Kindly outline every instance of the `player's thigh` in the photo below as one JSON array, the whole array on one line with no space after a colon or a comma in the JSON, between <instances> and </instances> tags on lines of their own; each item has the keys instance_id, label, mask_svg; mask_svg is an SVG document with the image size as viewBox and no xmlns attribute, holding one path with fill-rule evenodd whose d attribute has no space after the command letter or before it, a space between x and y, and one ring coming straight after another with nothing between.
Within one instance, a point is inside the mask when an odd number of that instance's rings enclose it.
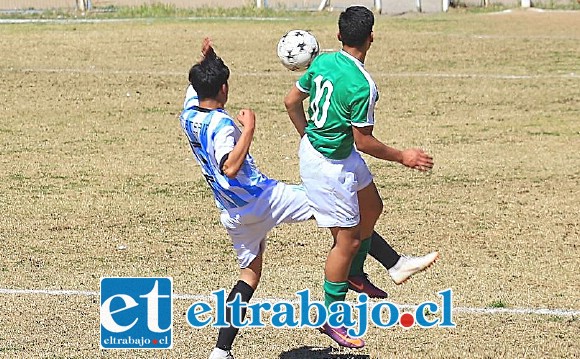
<instances>
[{"instance_id":1,"label":"player's thigh","mask_svg":"<svg viewBox=\"0 0 580 359\"><path fill-rule=\"evenodd\" d=\"M270 207L271 205L271 217L273 220L275 226L281 223L291 223L302 222L313 218L313 212L308 202L305 188L301 185L289 185L282 183L278 183L272 193Z\"/></svg>"},{"instance_id":2,"label":"player's thigh","mask_svg":"<svg viewBox=\"0 0 580 359\"><path fill-rule=\"evenodd\" d=\"M240 273L240 279L247 283L249 285L255 290L259 283L261 277L263 261L263 253L261 253L255 257L246 268L241 268Z\"/></svg>"},{"instance_id":3,"label":"player's thigh","mask_svg":"<svg viewBox=\"0 0 580 359\"><path fill-rule=\"evenodd\" d=\"M360 214L360 225L361 237L364 239L370 237L374 229L374 227L383 209L383 204L375 184L371 180L371 183L357 192Z\"/></svg>"},{"instance_id":4,"label":"player's thigh","mask_svg":"<svg viewBox=\"0 0 580 359\"><path fill-rule=\"evenodd\" d=\"M356 189L356 181L353 173L341 171L339 166L330 163L323 167L323 171L311 177L306 176L302 177L309 203L319 227L351 227L356 226L359 222L359 207Z\"/></svg>"},{"instance_id":5,"label":"player's thigh","mask_svg":"<svg viewBox=\"0 0 580 359\"><path fill-rule=\"evenodd\" d=\"M373 231L374 226L379 217L382 212L383 204L377 189L373 181L373 177L366 163L358 151L353 151L348 159L348 165L351 171L355 173L357 185L357 197L359 205L361 235L363 239L370 237Z\"/></svg>"},{"instance_id":6,"label":"player's thigh","mask_svg":"<svg viewBox=\"0 0 580 359\"><path fill-rule=\"evenodd\" d=\"M269 223L261 222L249 224L241 224L238 219L230 217L225 211L220 217L222 224L226 229L231 240L237 256L239 267L242 269L246 268L260 255L266 250L266 236L273 226Z\"/></svg>"},{"instance_id":7,"label":"player's thigh","mask_svg":"<svg viewBox=\"0 0 580 359\"><path fill-rule=\"evenodd\" d=\"M359 221L358 199L356 193L358 187L355 174L347 169L344 161L337 161L327 159L314 149L308 141L305 135L300 144L300 173L309 203L317 222L320 227L352 227L357 225Z\"/></svg>"}]
</instances>

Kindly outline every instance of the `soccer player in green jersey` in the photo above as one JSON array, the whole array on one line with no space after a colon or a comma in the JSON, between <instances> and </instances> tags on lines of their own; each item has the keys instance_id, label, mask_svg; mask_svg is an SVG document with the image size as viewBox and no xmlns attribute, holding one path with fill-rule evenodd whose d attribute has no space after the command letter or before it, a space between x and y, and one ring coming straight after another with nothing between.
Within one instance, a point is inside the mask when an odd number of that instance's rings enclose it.
<instances>
[{"instance_id":1,"label":"soccer player in green jersey","mask_svg":"<svg viewBox=\"0 0 580 359\"><path fill-rule=\"evenodd\" d=\"M380 159L397 162L414 169L428 172L433 166L433 159L422 150L414 148L402 151L386 145L373 136L375 104L379 97L376 85L364 66L366 55L373 41L374 14L364 6L351 6L340 14L338 39L342 42L342 51L320 54L296 83L285 98L285 105L290 118L301 137L299 154L300 160L300 175L316 220L319 226L329 228L334 239L334 243L326 259L324 289L326 305L344 300L349 287L348 278L352 271L361 271L367 253L371 245L370 239L374 226L382 211L383 205L369 170L359 151ZM357 348L364 346L363 339L349 337L345 328L334 328L326 325L320 330L342 346ZM308 121L304 112L303 101L309 97Z\"/></svg>"}]
</instances>

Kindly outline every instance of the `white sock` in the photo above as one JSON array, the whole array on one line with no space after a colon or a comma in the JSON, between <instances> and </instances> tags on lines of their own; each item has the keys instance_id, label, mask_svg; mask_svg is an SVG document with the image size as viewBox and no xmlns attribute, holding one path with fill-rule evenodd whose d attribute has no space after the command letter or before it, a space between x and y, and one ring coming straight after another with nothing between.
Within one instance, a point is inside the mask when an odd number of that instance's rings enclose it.
<instances>
[{"instance_id":1,"label":"white sock","mask_svg":"<svg viewBox=\"0 0 580 359\"><path fill-rule=\"evenodd\" d=\"M210 358L225 358L228 354L228 352L219 348L214 348L210 356Z\"/></svg>"}]
</instances>

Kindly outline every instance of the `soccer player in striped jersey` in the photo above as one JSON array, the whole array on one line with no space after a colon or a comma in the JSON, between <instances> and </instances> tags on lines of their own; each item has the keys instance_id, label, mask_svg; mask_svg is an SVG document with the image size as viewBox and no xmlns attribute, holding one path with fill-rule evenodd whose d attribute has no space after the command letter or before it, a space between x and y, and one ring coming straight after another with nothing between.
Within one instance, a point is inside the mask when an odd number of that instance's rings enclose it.
<instances>
[{"instance_id":1,"label":"soccer player in striped jersey","mask_svg":"<svg viewBox=\"0 0 580 359\"><path fill-rule=\"evenodd\" d=\"M282 223L306 221L312 216L304 195L295 195L304 191L300 186L287 185L269 178L258 170L249 151L255 127L255 114L252 110L244 109L239 112L237 119L243 126L243 132L238 128L231 117L224 109L228 96L229 88L228 84L229 68L212 51L202 61L191 68L189 75L190 81L199 98L199 104L186 108L180 116L181 126L186 135L193 153L201 168L202 172L214 195L216 204L221 211L220 219L232 240L237 255L240 268L239 279L230 292L227 301L231 301L239 294L243 302L249 302L260 280L267 233L276 226ZM230 326L219 330L216 346L209 359L232 358L231 347L239 329ZM229 308L226 313L226 321L231 324L231 312Z\"/></svg>"},{"instance_id":2,"label":"soccer player in striped jersey","mask_svg":"<svg viewBox=\"0 0 580 359\"><path fill-rule=\"evenodd\" d=\"M285 97L285 105L290 118L301 137L299 153L301 178L319 227L329 228L335 240L326 260L324 289L326 306L336 301L343 301L349 288L349 277L361 270L367 253L372 246L371 234L384 207L368 167L358 150L380 159L398 162L408 167L423 171L431 170L433 159L421 149L409 149L401 151L383 144L372 135L374 123L374 109L378 96L376 84L364 67L365 58L373 40L374 14L364 6L351 6L340 14L338 39L342 42L342 51L319 54ZM326 324L322 331L343 346L364 347L364 341L359 338L350 338L344 328L332 328ZM309 121L305 115L303 102L309 97ZM431 264L439 255L433 252Z\"/></svg>"},{"instance_id":3,"label":"soccer player in striped jersey","mask_svg":"<svg viewBox=\"0 0 580 359\"><path fill-rule=\"evenodd\" d=\"M237 118L244 127L243 133L224 109L229 89L228 84L229 70L215 54L209 39L204 39L202 50L203 60L192 67L180 122L195 157L214 195L217 207L221 210L220 219L232 240L241 269L240 278L228 296L230 302L239 292L243 301L249 301L260 280L266 234L278 224L304 221L312 218L312 211L308 203L303 187L298 185L287 185L267 177L258 170L249 151L255 123L255 114L250 110L241 110ZM419 257L399 256L380 235L373 231L374 241L370 253L388 269L394 282L398 285L414 274L424 269L434 261L433 254ZM232 358L231 348L238 330L232 327L220 329L216 347L209 358ZM387 294L370 283L363 272L361 262L360 275L348 277L353 284L353 290L367 293L370 297L385 298ZM193 87L194 82L200 94Z\"/></svg>"}]
</instances>

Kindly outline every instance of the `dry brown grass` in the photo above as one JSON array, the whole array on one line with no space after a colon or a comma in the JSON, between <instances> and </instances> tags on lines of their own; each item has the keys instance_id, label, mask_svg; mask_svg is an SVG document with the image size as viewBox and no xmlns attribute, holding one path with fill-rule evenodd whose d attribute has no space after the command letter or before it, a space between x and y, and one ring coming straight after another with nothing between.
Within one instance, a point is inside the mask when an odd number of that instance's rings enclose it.
<instances>
[{"instance_id":1,"label":"dry brown grass","mask_svg":"<svg viewBox=\"0 0 580 359\"><path fill-rule=\"evenodd\" d=\"M276 179L297 183L297 137L283 110L282 98L298 75L284 70L275 57L275 41L290 27L310 28L325 48L337 48L335 14L313 20L273 21L163 21L84 24L1 25L0 149L2 169L0 187L0 239L3 245L0 263L0 288L98 290L99 278L107 276L173 276L175 293L208 294L217 288L229 288L238 275L235 260L226 234L217 221L217 212L181 133L177 120L191 63L197 57L200 39L209 34L232 71L229 112L248 106L258 111L258 126L252 151L263 171ZM509 308L544 308L580 310L579 184L580 174L580 13L517 12L510 14L413 16L396 18L378 17L375 42L366 65L377 81L382 96L377 108L376 136L397 147L424 146L436 157L436 169L427 176L369 158L386 210L377 228L402 252L415 254L437 249L443 257L435 267L404 286L394 287L376 262L368 261L367 270L375 281L389 291L393 302L415 304L435 297L436 291L453 287L457 307L486 307L499 300ZM370 330L365 350L339 352L313 330L244 330L234 346L238 358L541 357L580 357L579 318L538 315L483 315L455 314L457 328L452 330ZM173 351L137 352L99 351L98 297L0 294L0 357L206 357L216 338L214 329L194 330L186 325L184 314L191 301L175 300ZM330 244L328 234L307 223L276 228L270 237L263 282L255 296L286 298L306 286L319 293L324 256Z\"/></svg>"}]
</instances>

